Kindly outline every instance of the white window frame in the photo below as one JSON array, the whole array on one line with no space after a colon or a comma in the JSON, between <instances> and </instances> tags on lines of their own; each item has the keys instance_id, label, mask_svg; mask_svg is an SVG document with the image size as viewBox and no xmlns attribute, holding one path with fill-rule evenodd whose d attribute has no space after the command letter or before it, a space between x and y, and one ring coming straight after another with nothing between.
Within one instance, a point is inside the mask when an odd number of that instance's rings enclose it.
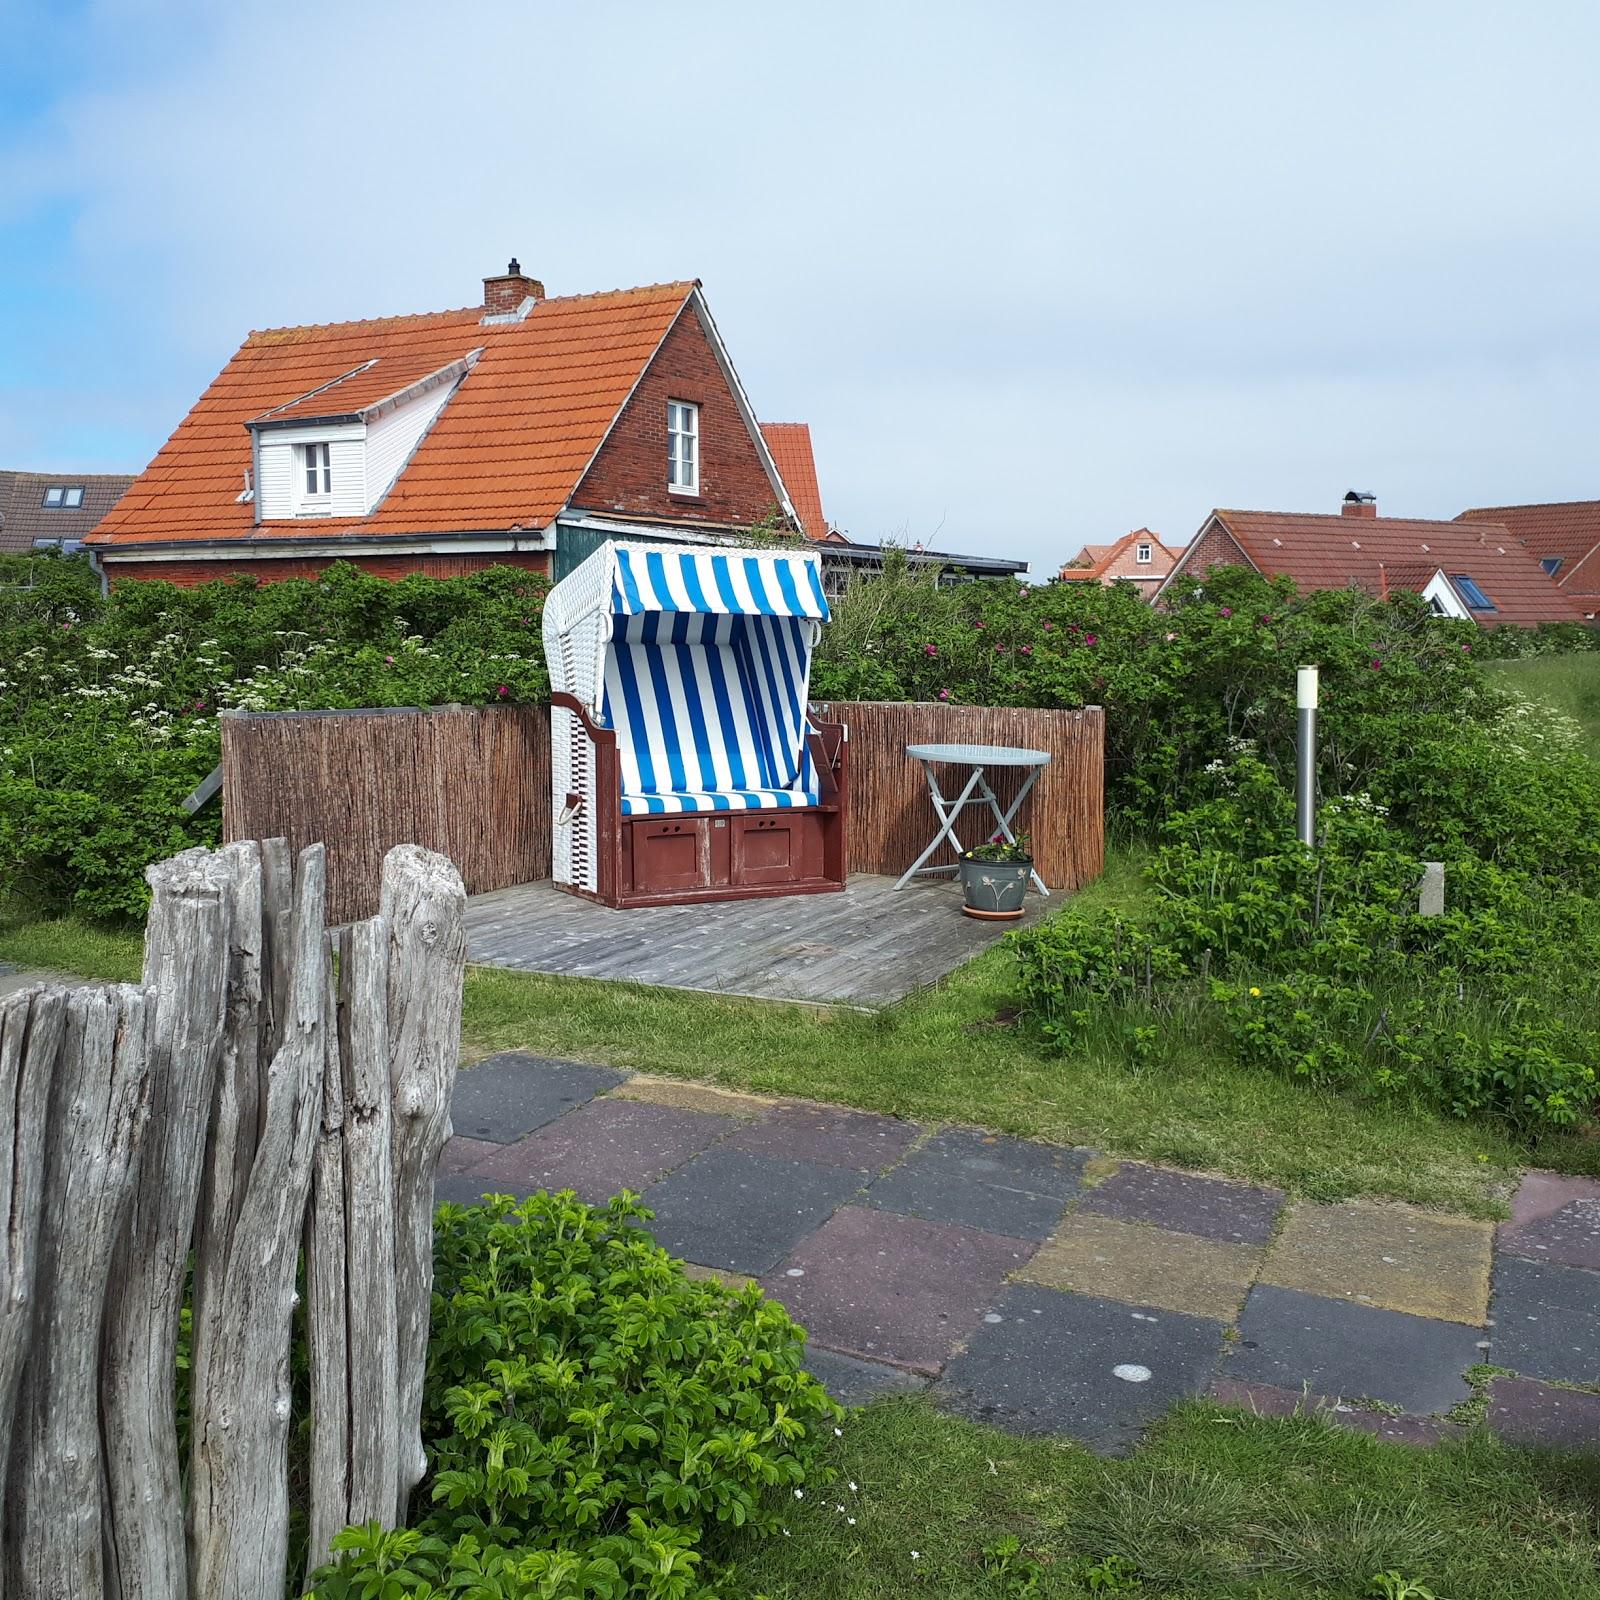
<instances>
[{"instance_id":1,"label":"white window frame","mask_svg":"<svg viewBox=\"0 0 1600 1600\"><path fill-rule=\"evenodd\" d=\"M1151 564L1153 557L1153 548L1151 543L1147 542L1136 543L1136 564Z\"/></svg>"},{"instance_id":2,"label":"white window frame","mask_svg":"<svg viewBox=\"0 0 1600 1600\"><path fill-rule=\"evenodd\" d=\"M697 497L700 492L700 408L699 403L669 399L667 405L667 439L668 445L667 486L670 493Z\"/></svg>"},{"instance_id":3,"label":"white window frame","mask_svg":"<svg viewBox=\"0 0 1600 1600\"><path fill-rule=\"evenodd\" d=\"M295 446L295 500L296 514L327 514L332 506L331 444L326 441L309 441ZM319 477L321 488L312 487Z\"/></svg>"}]
</instances>

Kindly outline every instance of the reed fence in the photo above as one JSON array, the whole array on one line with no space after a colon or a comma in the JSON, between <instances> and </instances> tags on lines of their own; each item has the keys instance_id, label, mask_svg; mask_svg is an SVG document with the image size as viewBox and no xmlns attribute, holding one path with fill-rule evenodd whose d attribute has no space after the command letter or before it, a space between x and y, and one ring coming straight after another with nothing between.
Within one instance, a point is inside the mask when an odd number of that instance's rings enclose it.
<instances>
[{"instance_id":1,"label":"reed fence","mask_svg":"<svg viewBox=\"0 0 1600 1600\"><path fill-rule=\"evenodd\" d=\"M1051 756L1012 827L1031 835L1038 872L1049 887L1073 890L1098 877L1104 866L1104 715L1101 707L1055 710L895 702L832 702L818 705L818 715L848 724L850 759L849 867L853 871L891 875L902 873L930 842L939 827L921 764L905 754L908 744L938 743L1020 747L1043 750ZM992 819L985 808L965 813L956 833L968 847L990 836ZM988 768L985 776L1005 807L1027 775L1022 769ZM971 769L955 767L941 774L941 787L946 796L959 792ZM955 853L943 846L927 865L952 863Z\"/></svg>"},{"instance_id":2,"label":"reed fence","mask_svg":"<svg viewBox=\"0 0 1600 1600\"><path fill-rule=\"evenodd\" d=\"M386 852L399 842L415 842L455 861L470 894L549 877L551 862L549 710L530 706L224 715L222 722L224 832L227 839L286 837L295 851L317 842L326 846L329 921L347 922L376 912L380 869ZM1052 756L1014 825L1032 835L1040 874L1051 888L1076 889L1103 870L1103 711L1095 707L1069 711L889 702L834 702L819 706L818 714L850 725L850 871L898 875L918 856L938 828L921 766L905 754L907 744L933 742L1021 746L1045 750ZM1004 804L1013 796L1022 774L992 768L988 776ZM987 814L969 813L959 837L971 845L988 833ZM947 793L965 781L966 772L951 770Z\"/></svg>"}]
</instances>

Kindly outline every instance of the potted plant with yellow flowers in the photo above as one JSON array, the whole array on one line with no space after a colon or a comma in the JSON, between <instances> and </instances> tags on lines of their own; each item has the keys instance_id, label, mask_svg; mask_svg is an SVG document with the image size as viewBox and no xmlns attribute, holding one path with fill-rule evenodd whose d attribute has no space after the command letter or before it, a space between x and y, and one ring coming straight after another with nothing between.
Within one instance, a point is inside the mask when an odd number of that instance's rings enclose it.
<instances>
[{"instance_id":1,"label":"potted plant with yellow flowers","mask_svg":"<svg viewBox=\"0 0 1600 1600\"><path fill-rule=\"evenodd\" d=\"M1033 868L1033 859L1028 834L1007 839L1004 834L997 834L990 840L964 853L959 863L959 874L964 896L963 910L966 915L985 920L1017 920L1024 915L1024 901Z\"/></svg>"}]
</instances>

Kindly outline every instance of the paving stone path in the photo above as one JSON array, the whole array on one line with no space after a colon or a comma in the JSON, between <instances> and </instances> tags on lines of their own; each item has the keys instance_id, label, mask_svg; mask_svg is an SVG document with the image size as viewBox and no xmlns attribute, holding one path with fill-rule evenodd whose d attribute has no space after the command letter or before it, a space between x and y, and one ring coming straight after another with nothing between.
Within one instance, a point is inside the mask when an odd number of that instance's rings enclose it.
<instances>
[{"instance_id":1,"label":"paving stone path","mask_svg":"<svg viewBox=\"0 0 1600 1600\"><path fill-rule=\"evenodd\" d=\"M467 1203L483 1193L568 1188L596 1203L625 1187L642 1192L659 1242L698 1272L759 1282L809 1330L812 1368L846 1404L922 1387L949 1410L1018 1431L1066 1434L1104 1452L1130 1449L1143 1427L1181 1397L1206 1394L1270 1415L1308 1409L1390 1439L1427 1444L1459 1431L1475 1400L1493 1428L1511 1440L1600 1450L1600 1182L1530 1172L1500 1227L1396 1204L1288 1202L1281 1192L958 1127L925 1127L885 1116L505 1053L461 1074L437 1196ZM1473 1386L1468 1369L1490 1366L1509 1370Z\"/></svg>"}]
</instances>

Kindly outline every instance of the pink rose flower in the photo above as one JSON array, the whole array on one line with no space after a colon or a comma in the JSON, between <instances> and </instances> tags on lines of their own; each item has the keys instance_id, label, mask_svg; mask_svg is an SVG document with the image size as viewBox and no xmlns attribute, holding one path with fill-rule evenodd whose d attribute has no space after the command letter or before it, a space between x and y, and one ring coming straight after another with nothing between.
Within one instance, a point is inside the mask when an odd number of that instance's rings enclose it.
<instances>
[{"instance_id":1,"label":"pink rose flower","mask_svg":"<svg viewBox=\"0 0 1600 1600\"><path fill-rule=\"evenodd\" d=\"M1373 659L1370 664L1373 670L1380 670L1382 664L1380 659Z\"/></svg>"},{"instance_id":2,"label":"pink rose flower","mask_svg":"<svg viewBox=\"0 0 1600 1600\"><path fill-rule=\"evenodd\" d=\"M1223 607L1219 609L1219 616L1223 618L1231 618L1233 614L1231 608L1227 607Z\"/></svg>"},{"instance_id":3,"label":"pink rose flower","mask_svg":"<svg viewBox=\"0 0 1600 1600\"><path fill-rule=\"evenodd\" d=\"M975 621L974 626L978 629L983 629L986 625L983 620L980 619Z\"/></svg>"},{"instance_id":4,"label":"pink rose flower","mask_svg":"<svg viewBox=\"0 0 1600 1600\"><path fill-rule=\"evenodd\" d=\"M1046 619L1042 624L1043 631L1053 631L1053 623Z\"/></svg>"},{"instance_id":5,"label":"pink rose flower","mask_svg":"<svg viewBox=\"0 0 1600 1600\"><path fill-rule=\"evenodd\" d=\"M932 643L928 643L924 648L924 652L927 656L932 657L937 656L938 653L936 645Z\"/></svg>"},{"instance_id":6,"label":"pink rose flower","mask_svg":"<svg viewBox=\"0 0 1600 1600\"><path fill-rule=\"evenodd\" d=\"M386 664L393 664L395 658L391 655L387 655L385 659Z\"/></svg>"},{"instance_id":7,"label":"pink rose flower","mask_svg":"<svg viewBox=\"0 0 1600 1600\"><path fill-rule=\"evenodd\" d=\"M1032 646L1025 644L1019 648L1021 654L1030 656L1033 652Z\"/></svg>"},{"instance_id":8,"label":"pink rose flower","mask_svg":"<svg viewBox=\"0 0 1600 1600\"><path fill-rule=\"evenodd\" d=\"M951 697L949 688L944 688L939 691L938 698L941 701L948 701Z\"/></svg>"},{"instance_id":9,"label":"pink rose flower","mask_svg":"<svg viewBox=\"0 0 1600 1600\"><path fill-rule=\"evenodd\" d=\"M1097 635L1090 633L1086 633L1083 637L1084 644L1088 646L1093 646L1097 644Z\"/></svg>"},{"instance_id":10,"label":"pink rose flower","mask_svg":"<svg viewBox=\"0 0 1600 1600\"><path fill-rule=\"evenodd\" d=\"M508 695L510 691L508 685L502 684L497 687L496 694L500 697L504 697Z\"/></svg>"}]
</instances>

